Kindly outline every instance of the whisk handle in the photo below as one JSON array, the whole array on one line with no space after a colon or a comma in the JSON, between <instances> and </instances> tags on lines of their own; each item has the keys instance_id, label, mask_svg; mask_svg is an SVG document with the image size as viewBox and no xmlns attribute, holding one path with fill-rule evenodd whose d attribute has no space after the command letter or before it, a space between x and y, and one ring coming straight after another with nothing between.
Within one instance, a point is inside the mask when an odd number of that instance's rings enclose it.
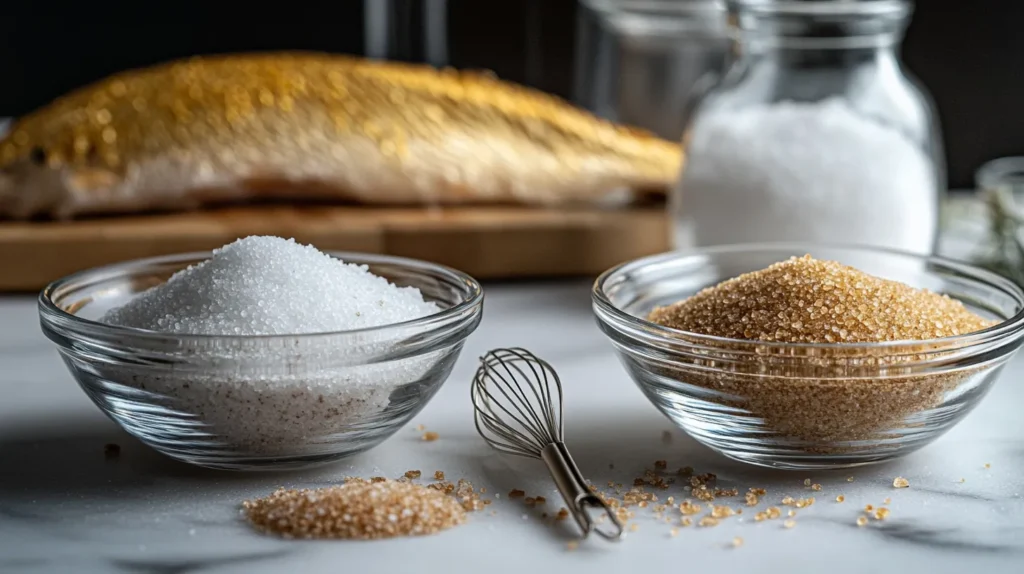
<instances>
[{"instance_id":1,"label":"whisk handle","mask_svg":"<svg viewBox=\"0 0 1024 574\"><path fill-rule=\"evenodd\" d=\"M541 452L541 457L555 481L557 487L575 520L580 527L585 539L592 530L608 540L619 540L626 532L614 511L599 497L591 491L563 442L551 442ZM610 521L609 528L598 527L591 515L587 512L588 508L596 509L605 513Z\"/></svg>"}]
</instances>

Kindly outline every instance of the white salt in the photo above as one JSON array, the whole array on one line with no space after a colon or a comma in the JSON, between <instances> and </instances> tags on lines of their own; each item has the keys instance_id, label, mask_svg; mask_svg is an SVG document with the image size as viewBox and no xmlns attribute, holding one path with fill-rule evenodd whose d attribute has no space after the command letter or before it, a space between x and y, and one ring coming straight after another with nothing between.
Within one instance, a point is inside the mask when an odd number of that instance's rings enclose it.
<instances>
[{"instance_id":1,"label":"white salt","mask_svg":"<svg viewBox=\"0 0 1024 574\"><path fill-rule=\"evenodd\" d=\"M100 319L108 323L177 334L231 335L277 335L272 339L190 341L180 350L180 360L159 368L112 365L105 367L104 378L161 396L158 400L202 425L194 447L207 440L215 451L227 447L235 456L311 456L335 453L346 445L365 441L363 426L374 425L388 408L407 413L419 392L392 394L402 387L420 384L448 351L437 351L407 359L370 362L369 358L393 351L410 332L391 334L374 331L310 337L302 334L344 331L400 323L440 311L415 288L399 288L361 266L345 264L309 246L275 237L250 237L216 250L210 259L173 275L167 282L142 293Z\"/></svg>"},{"instance_id":2,"label":"white salt","mask_svg":"<svg viewBox=\"0 0 1024 574\"><path fill-rule=\"evenodd\" d=\"M919 145L897 130L862 115L839 98L813 103L782 102L705 114L694 123L687 151L687 165L681 180L680 221L677 240L682 244L710 245L770 241L798 241L869 244L925 253L930 251L938 223L937 177L934 163Z\"/></svg>"},{"instance_id":3,"label":"white salt","mask_svg":"<svg viewBox=\"0 0 1024 574\"><path fill-rule=\"evenodd\" d=\"M168 281L137 296L122 307L110 311L100 320L107 323L177 334L234 335L290 335L342 331L386 325L422 317L439 311L435 303L425 301L417 288L400 288L369 272L366 266L346 264L310 246L276 237L254 236L242 239L214 251L211 258L174 274Z\"/></svg>"}]
</instances>

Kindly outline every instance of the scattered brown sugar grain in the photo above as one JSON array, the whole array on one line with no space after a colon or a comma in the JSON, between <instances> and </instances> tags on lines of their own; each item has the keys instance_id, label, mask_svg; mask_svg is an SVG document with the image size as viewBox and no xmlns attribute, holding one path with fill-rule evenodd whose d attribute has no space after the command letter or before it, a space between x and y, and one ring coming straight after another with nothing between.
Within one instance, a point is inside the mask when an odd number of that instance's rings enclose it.
<instances>
[{"instance_id":1,"label":"scattered brown sugar grain","mask_svg":"<svg viewBox=\"0 0 1024 574\"><path fill-rule=\"evenodd\" d=\"M776 343L864 343L932 339L978 331L995 323L973 313L956 299L869 275L842 264L804 256L777 263L763 270L734 277L669 306L653 309L647 319L663 326L718 337ZM715 391L715 400L726 406L743 409L762 419L767 429L805 444L801 450L818 453L851 452L863 447L835 444L876 439L905 425L908 416L939 405L950 391L971 375L972 371L916 375L900 372L898 366L916 360L914 353L896 353L882 349L829 348L805 360L781 359L766 346L765 352L739 362L726 371L708 370L705 359L683 360L670 367L660 368L665 376ZM721 352L728 353L734 344L721 342ZM851 362L864 372L850 374ZM922 351L939 352L922 344Z\"/></svg>"},{"instance_id":2,"label":"scattered brown sugar grain","mask_svg":"<svg viewBox=\"0 0 1024 574\"><path fill-rule=\"evenodd\" d=\"M811 487L812 490L817 491L821 491L822 489L822 485L820 484L812 484Z\"/></svg>"},{"instance_id":3,"label":"scattered brown sugar grain","mask_svg":"<svg viewBox=\"0 0 1024 574\"><path fill-rule=\"evenodd\" d=\"M856 521L857 525L861 527L864 526L868 524L868 519L863 516L859 516Z\"/></svg>"},{"instance_id":4,"label":"scattered brown sugar grain","mask_svg":"<svg viewBox=\"0 0 1024 574\"><path fill-rule=\"evenodd\" d=\"M525 497L525 491L518 489L512 489L508 494L509 499L510 498L521 498Z\"/></svg>"},{"instance_id":5,"label":"scattered brown sugar grain","mask_svg":"<svg viewBox=\"0 0 1024 574\"><path fill-rule=\"evenodd\" d=\"M423 434L421 438L425 441L430 442L438 440L439 436L439 433L432 431L428 431Z\"/></svg>"},{"instance_id":6,"label":"scattered brown sugar grain","mask_svg":"<svg viewBox=\"0 0 1024 574\"><path fill-rule=\"evenodd\" d=\"M744 542L743 538L739 537L734 537L733 541L732 542L732 546L735 548L742 546Z\"/></svg>"},{"instance_id":7,"label":"scattered brown sugar grain","mask_svg":"<svg viewBox=\"0 0 1024 574\"><path fill-rule=\"evenodd\" d=\"M791 520L786 520L783 522L783 526L788 529L791 528L795 527L796 523L795 521L790 519Z\"/></svg>"},{"instance_id":8,"label":"scattered brown sugar grain","mask_svg":"<svg viewBox=\"0 0 1024 574\"><path fill-rule=\"evenodd\" d=\"M698 526L703 527L711 527L719 525L719 519L713 517L709 515L701 518L698 523Z\"/></svg>"},{"instance_id":9,"label":"scattered brown sugar grain","mask_svg":"<svg viewBox=\"0 0 1024 574\"><path fill-rule=\"evenodd\" d=\"M815 497L809 497L807 498L801 499L794 501L794 506L797 508L804 508L813 505L815 501Z\"/></svg>"},{"instance_id":10,"label":"scattered brown sugar grain","mask_svg":"<svg viewBox=\"0 0 1024 574\"><path fill-rule=\"evenodd\" d=\"M841 503L845 501L845 499L844 495L838 495L835 500L836 500L837 503Z\"/></svg>"},{"instance_id":11,"label":"scattered brown sugar grain","mask_svg":"<svg viewBox=\"0 0 1024 574\"><path fill-rule=\"evenodd\" d=\"M890 512L888 508L882 507L876 510L873 517L877 520L883 520L888 516Z\"/></svg>"},{"instance_id":12,"label":"scattered brown sugar grain","mask_svg":"<svg viewBox=\"0 0 1024 574\"><path fill-rule=\"evenodd\" d=\"M406 478L411 479L419 478L421 475L421 471L419 470L408 470L404 475Z\"/></svg>"},{"instance_id":13,"label":"scattered brown sugar grain","mask_svg":"<svg viewBox=\"0 0 1024 574\"><path fill-rule=\"evenodd\" d=\"M906 488L910 486L909 482L906 478L902 477L896 477L893 481L893 486L896 488Z\"/></svg>"},{"instance_id":14,"label":"scattered brown sugar grain","mask_svg":"<svg viewBox=\"0 0 1024 574\"><path fill-rule=\"evenodd\" d=\"M444 472L443 472L439 470L435 471L434 476L435 480L444 480L445 476Z\"/></svg>"},{"instance_id":15,"label":"scattered brown sugar grain","mask_svg":"<svg viewBox=\"0 0 1024 574\"><path fill-rule=\"evenodd\" d=\"M250 523L258 530L291 538L320 538L375 539L401 536L433 534L463 523L467 512L456 499L436 490L408 482L390 481L376 482L353 480L342 485L312 490L279 489L269 496L243 502L243 511Z\"/></svg>"},{"instance_id":16,"label":"scattered brown sugar grain","mask_svg":"<svg viewBox=\"0 0 1024 574\"><path fill-rule=\"evenodd\" d=\"M683 301L653 310L648 318L653 322L680 330L735 339L799 343L874 342L901 340L924 340L969 333L986 328L993 323L970 312L957 300L898 282L876 277L837 262L818 260L806 255L773 264L765 269L741 275L708 288Z\"/></svg>"}]
</instances>

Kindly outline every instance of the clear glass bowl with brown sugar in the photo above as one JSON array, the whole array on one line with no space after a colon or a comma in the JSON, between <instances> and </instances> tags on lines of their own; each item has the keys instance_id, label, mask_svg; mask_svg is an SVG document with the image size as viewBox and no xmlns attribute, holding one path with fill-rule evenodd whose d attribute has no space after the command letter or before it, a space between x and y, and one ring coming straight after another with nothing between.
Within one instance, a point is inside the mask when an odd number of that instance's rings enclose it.
<instances>
[{"instance_id":1,"label":"clear glass bowl with brown sugar","mask_svg":"<svg viewBox=\"0 0 1024 574\"><path fill-rule=\"evenodd\" d=\"M1005 278L965 263L877 248L788 244L726 246L658 255L625 263L602 274L595 283L592 300L599 325L612 341L628 373L654 405L696 440L731 458L758 465L794 469L838 468L875 463L906 455L926 445L957 424L982 399L1021 344L1024 333L1024 290ZM701 305L679 303L726 281L804 255L849 266L856 271L950 297L951 303L932 295L916 294L902 286L885 284L866 299L856 275L791 277L787 272L754 275L741 287L709 299L705 291ZM823 297L816 295L820 289L848 291ZM918 334L913 338L899 338L902 333Z\"/></svg>"}]
</instances>

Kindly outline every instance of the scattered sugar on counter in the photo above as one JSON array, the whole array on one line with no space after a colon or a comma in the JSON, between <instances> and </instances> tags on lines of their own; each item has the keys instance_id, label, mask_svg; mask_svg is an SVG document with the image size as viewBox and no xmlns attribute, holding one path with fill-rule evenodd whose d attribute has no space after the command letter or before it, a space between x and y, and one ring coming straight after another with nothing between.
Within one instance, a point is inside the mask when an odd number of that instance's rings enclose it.
<instances>
[{"instance_id":1,"label":"scattered sugar on counter","mask_svg":"<svg viewBox=\"0 0 1024 574\"><path fill-rule=\"evenodd\" d=\"M210 425L209 431L235 448L260 456L295 453L297 445L306 445L311 453L353 424L367 422L390 406L392 392L404 385L418 383L438 360L438 352L413 358L366 365L360 358L389 351L397 342L375 331L332 337L305 337L301 335L383 326L438 313L438 305L424 300L418 289L399 287L357 265L345 264L311 247L277 237L249 237L216 250L208 260L176 273L167 282L139 294L122 307L110 311L100 320L114 324L176 334L231 335L276 335L275 340L250 340L235 344L221 341L186 343L181 352L188 355L190 368L158 375L131 365L110 368L124 370L115 377L126 384L167 397L179 411L190 413Z\"/></svg>"},{"instance_id":2,"label":"scattered sugar on counter","mask_svg":"<svg viewBox=\"0 0 1024 574\"><path fill-rule=\"evenodd\" d=\"M122 307L109 311L102 321L113 324L178 334L231 335L290 335L338 331L381 326L418 318L439 311L434 303L425 301L417 288L399 288L369 271L366 266L346 264L310 246L276 237L255 236L239 240L215 251L210 259L178 272L165 283L145 292Z\"/></svg>"}]
</instances>

